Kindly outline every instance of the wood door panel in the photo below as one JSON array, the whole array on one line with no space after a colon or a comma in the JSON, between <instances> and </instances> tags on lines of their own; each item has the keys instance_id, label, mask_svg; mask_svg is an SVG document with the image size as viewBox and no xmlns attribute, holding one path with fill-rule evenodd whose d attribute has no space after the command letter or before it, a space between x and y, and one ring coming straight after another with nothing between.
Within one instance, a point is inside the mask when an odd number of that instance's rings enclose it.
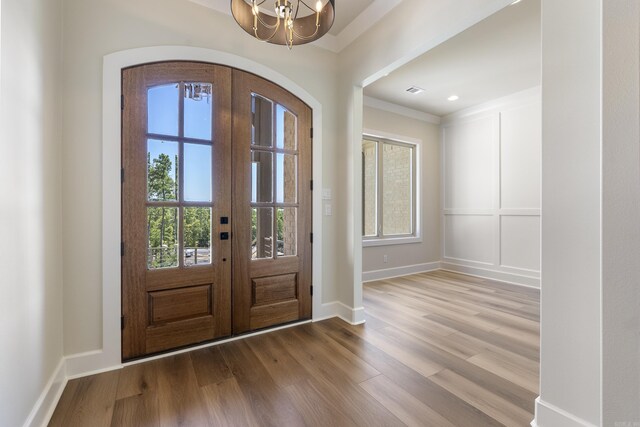
<instances>
[{"instance_id":1,"label":"wood door panel","mask_svg":"<svg viewBox=\"0 0 640 427\"><path fill-rule=\"evenodd\" d=\"M189 319L172 322L160 327L150 326L146 328L146 352L153 353L211 340L215 338L214 332L215 330L214 326L215 320L214 316L208 315L193 319Z\"/></svg>"},{"instance_id":2,"label":"wood door panel","mask_svg":"<svg viewBox=\"0 0 640 427\"><path fill-rule=\"evenodd\" d=\"M287 301L281 302L258 306L251 307L250 312L250 329L253 330L294 321L299 319L299 300L291 300Z\"/></svg>"},{"instance_id":3,"label":"wood door panel","mask_svg":"<svg viewBox=\"0 0 640 427\"><path fill-rule=\"evenodd\" d=\"M297 274L287 274L280 276L276 276L252 279L253 297L252 306L255 306L295 299L297 295Z\"/></svg>"},{"instance_id":4,"label":"wood door panel","mask_svg":"<svg viewBox=\"0 0 640 427\"><path fill-rule=\"evenodd\" d=\"M211 293L213 284L208 285L188 288L149 292L150 324L156 326L172 321L204 316L212 314Z\"/></svg>"}]
</instances>

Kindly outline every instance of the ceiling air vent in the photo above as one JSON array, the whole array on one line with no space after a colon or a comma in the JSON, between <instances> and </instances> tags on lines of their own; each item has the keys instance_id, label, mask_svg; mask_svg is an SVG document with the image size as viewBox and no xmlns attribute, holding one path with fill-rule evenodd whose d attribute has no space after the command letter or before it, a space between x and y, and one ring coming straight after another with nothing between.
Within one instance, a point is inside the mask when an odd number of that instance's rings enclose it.
<instances>
[{"instance_id":1,"label":"ceiling air vent","mask_svg":"<svg viewBox=\"0 0 640 427\"><path fill-rule=\"evenodd\" d=\"M416 86L412 86L405 90L408 92L412 94L418 94L424 92L424 89L421 88Z\"/></svg>"}]
</instances>

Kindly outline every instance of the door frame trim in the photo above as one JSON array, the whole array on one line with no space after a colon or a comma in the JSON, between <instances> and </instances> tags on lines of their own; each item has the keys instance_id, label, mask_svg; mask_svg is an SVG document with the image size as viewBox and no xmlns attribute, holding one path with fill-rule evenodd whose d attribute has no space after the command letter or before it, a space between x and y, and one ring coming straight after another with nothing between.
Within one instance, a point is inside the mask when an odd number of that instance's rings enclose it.
<instances>
[{"instance_id":1,"label":"door frame trim","mask_svg":"<svg viewBox=\"0 0 640 427\"><path fill-rule=\"evenodd\" d=\"M317 189L312 195L313 205L312 213L313 217L314 248L312 256L313 269L312 280L314 291L312 306L314 320L323 314L322 303L322 201L321 197L322 179L322 131L323 117L322 104L298 84L276 71L249 59L228 53L211 49L183 46L157 46L124 50L103 57L103 81L102 102L103 106L102 129L102 349L71 356L67 361L67 376L77 376L121 367L121 258L120 254L121 216L121 72L123 68L147 63L165 61L198 61L227 66L256 74L284 88L310 106L313 112L314 133L312 159L314 184Z\"/></svg>"}]
</instances>

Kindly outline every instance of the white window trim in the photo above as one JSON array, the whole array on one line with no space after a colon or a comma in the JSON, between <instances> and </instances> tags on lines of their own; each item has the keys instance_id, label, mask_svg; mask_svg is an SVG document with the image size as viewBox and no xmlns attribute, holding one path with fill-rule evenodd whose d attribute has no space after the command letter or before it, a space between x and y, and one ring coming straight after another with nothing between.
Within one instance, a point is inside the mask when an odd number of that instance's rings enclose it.
<instances>
[{"instance_id":1,"label":"white window trim","mask_svg":"<svg viewBox=\"0 0 640 427\"><path fill-rule=\"evenodd\" d=\"M414 219L415 227L415 235L384 237L362 237L362 247L371 247L420 243L423 241L421 224L422 212L421 182L422 170L422 162L421 160L423 140L372 129L363 129L362 139L367 137L372 138L378 138L410 145L414 146L415 152L415 215Z\"/></svg>"}]
</instances>

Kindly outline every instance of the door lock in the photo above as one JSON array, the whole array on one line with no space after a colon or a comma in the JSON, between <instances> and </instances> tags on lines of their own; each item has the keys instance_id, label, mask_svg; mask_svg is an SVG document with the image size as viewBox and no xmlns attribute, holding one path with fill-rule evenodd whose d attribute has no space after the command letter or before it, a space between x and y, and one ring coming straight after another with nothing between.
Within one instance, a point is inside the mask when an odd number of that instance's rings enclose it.
<instances>
[{"instance_id":1,"label":"door lock","mask_svg":"<svg viewBox=\"0 0 640 427\"><path fill-rule=\"evenodd\" d=\"M220 235L220 240L229 240L229 232L221 232Z\"/></svg>"}]
</instances>

